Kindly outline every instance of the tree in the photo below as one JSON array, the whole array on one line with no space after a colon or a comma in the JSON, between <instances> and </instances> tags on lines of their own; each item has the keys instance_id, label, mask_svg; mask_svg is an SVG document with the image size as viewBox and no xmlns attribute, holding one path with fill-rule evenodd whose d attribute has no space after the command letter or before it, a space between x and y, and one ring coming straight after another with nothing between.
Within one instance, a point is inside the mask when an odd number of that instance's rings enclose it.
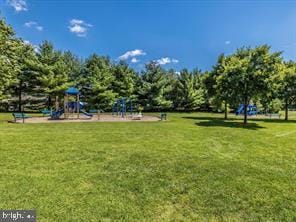
<instances>
[{"instance_id":1,"label":"tree","mask_svg":"<svg viewBox=\"0 0 296 222\"><path fill-rule=\"evenodd\" d=\"M248 123L247 122L247 107L251 100L259 97L264 95L269 90L270 82L272 79L272 77L278 73L278 64L280 64L282 60L281 56L281 52L270 53L270 46L264 45L255 48L239 48L236 52L231 58L232 59L231 63L234 64L229 70L226 70L226 73L232 73L228 75L230 85L234 91L232 92L240 98L244 105L244 124Z\"/></svg>"},{"instance_id":2,"label":"tree","mask_svg":"<svg viewBox=\"0 0 296 222\"><path fill-rule=\"evenodd\" d=\"M151 62L147 64L146 63L145 69L142 74L141 78L142 82L141 83L141 87L139 90L139 97L140 101L144 106L145 108L150 110L161 109L166 109L170 107L172 103L172 101L166 99L166 96L170 90L169 83L167 80L166 74L164 70L155 62Z\"/></svg>"},{"instance_id":3,"label":"tree","mask_svg":"<svg viewBox=\"0 0 296 222\"><path fill-rule=\"evenodd\" d=\"M285 120L288 120L288 112L289 104L290 104L294 101L296 101L296 66L295 62L291 61L290 61L286 63L285 62L284 67L280 75L280 88L279 92L280 96L284 101L285 105Z\"/></svg>"},{"instance_id":4,"label":"tree","mask_svg":"<svg viewBox=\"0 0 296 222\"><path fill-rule=\"evenodd\" d=\"M114 80L112 83L112 88L113 90L118 96L123 97L130 97L135 98L134 91L135 93L135 88L136 74L134 70L128 66L128 64L123 61L118 62L120 63L114 65L113 70Z\"/></svg>"},{"instance_id":5,"label":"tree","mask_svg":"<svg viewBox=\"0 0 296 222\"><path fill-rule=\"evenodd\" d=\"M207 110L210 111L214 110L214 107L217 108L216 105L215 100L216 102L216 94L215 90L216 78L215 73L213 72L206 71L201 77L202 84L204 89L204 95L205 103L204 103Z\"/></svg>"},{"instance_id":6,"label":"tree","mask_svg":"<svg viewBox=\"0 0 296 222\"><path fill-rule=\"evenodd\" d=\"M35 55L33 47L29 44L26 44L22 42L22 47L20 47L20 54L18 58L20 66L19 72L16 75L15 83L12 86L13 89L18 98L18 111L21 112L22 110L22 96L24 92L31 93L36 85L35 76L36 78L36 71L38 71L38 67L39 67L38 61Z\"/></svg>"},{"instance_id":7,"label":"tree","mask_svg":"<svg viewBox=\"0 0 296 222\"><path fill-rule=\"evenodd\" d=\"M168 83L167 94L166 92L165 99L171 101L172 101L172 107L170 107L174 110L176 110L178 106L177 100L178 96L178 82L179 74L181 74L173 69L169 69L166 73L166 75Z\"/></svg>"},{"instance_id":8,"label":"tree","mask_svg":"<svg viewBox=\"0 0 296 222\"><path fill-rule=\"evenodd\" d=\"M79 85L83 93L91 104L97 108L104 109L109 109L114 101L117 95L112 89L112 84L114 80L114 76L112 74L112 65L108 57L103 57L93 54L86 60L80 76Z\"/></svg>"},{"instance_id":9,"label":"tree","mask_svg":"<svg viewBox=\"0 0 296 222\"><path fill-rule=\"evenodd\" d=\"M201 86L200 75L200 71L198 70L192 73L190 73L187 69L183 69L180 74L177 85L177 99L178 107L182 109L189 110L197 110L204 102L204 92Z\"/></svg>"},{"instance_id":10,"label":"tree","mask_svg":"<svg viewBox=\"0 0 296 222\"><path fill-rule=\"evenodd\" d=\"M7 98L8 94L8 90L12 84L16 83L16 76L20 71L20 66L18 58L20 55L21 41L15 37L15 34L11 26L7 25L4 19L0 19L0 83L1 81L0 88L0 99L2 99Z\"/></svg>"},{"instance_id":11,"label":"tree","mask_svg":"<svg viewBox=\"0 0 296 222\"><path fill-rule=\"evenodd\" d=\"M217 99L222 102L224 102L224 114L225 112L224 118L227 119L228 108L228 104L232 101L232 102L236 100L236 94L234 89L232 79L233 81L233 76L237 74L236 72L239 72L239 63L238 58L231 56L225 57L227 56L222 55L220 56L219 56L217 64L215 65L213 69L212 76L214 80L213 90Z\"/></svg>"},{"instance_id":12,"label":"tree","mask_svg":"<svg viewBox=\"0 0 296 222\"><path fill-rule=\"evenodd\" d=\"M56 51L51 43L46 41L39 46L39 50L37 54L37 57L42 66L39 70L38 80L40 84L40 88L41 88L43 92L49 95L49 106L53 97L58 98L63 95L65 90L69 87L73 85L74 83L70 81L69 68L63 59L63 55L60 51Z\"/></svg>"},{"instance_id":13,"label":"tree","mask_svg":"<svg viewBox=\"0 0 296 222\"><path fill-rule=\"evenodd\" d=\"M66 71L68 78L69 76L69 81L76 85L76 83L78 83L82 67L82 60L80 59L70 51L66 51L62 53L61 58L66 68L65 73Z\"/></svg>"}]
</instances>

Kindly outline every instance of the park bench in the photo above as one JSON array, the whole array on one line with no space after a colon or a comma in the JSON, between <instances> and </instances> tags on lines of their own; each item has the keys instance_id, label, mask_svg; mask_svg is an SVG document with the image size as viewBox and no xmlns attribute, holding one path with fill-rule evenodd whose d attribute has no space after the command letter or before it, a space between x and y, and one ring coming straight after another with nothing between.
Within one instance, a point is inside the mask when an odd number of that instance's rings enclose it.
<instances>
[{"instance_id":1,"label":"park bench","mask_svg":"<svg viewBox=\"0 0 296 222\"><path fill-rule=\"evenodd\" d=\"M167 114L165 113L161 113L160 116L160 120L163 121L163 120L167 120Z\"/></svg>"},{"instance_id":2,"label":"park bench","mask_svg":"<svg viewBox=\"0 0 296 222\"><path fill-rule=\"evenodd\" d=\"M24 113L14 113L12 114L14 118L14 121L16 124L17 120L22 120L24 124L25 120L25 119L30 118L29 116Z\"/></svg>"}]
</instances>

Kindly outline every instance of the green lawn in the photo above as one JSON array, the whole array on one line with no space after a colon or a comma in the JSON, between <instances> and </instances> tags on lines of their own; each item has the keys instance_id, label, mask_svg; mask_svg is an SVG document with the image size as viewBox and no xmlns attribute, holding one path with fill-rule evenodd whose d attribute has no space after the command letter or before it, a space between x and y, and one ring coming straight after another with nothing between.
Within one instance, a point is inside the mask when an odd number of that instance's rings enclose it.
<instances>
[{"instance_id":1,"label":"green lawn","mask_svg":"<svg viewBox=\"0 0 296 222\"><path fill-rule=\"evenodd\" d=\"M248 127L243 127L240 120L236 120L224 122L221 118L223 114L190 113L186 114L169 114L169 122L99 123L16 124L0 123L0 209L37 209L38 221L176 221L296 221L296 115L288 122L277 120L266 120L250 121ZM0 120L11 119L11 114L0 114Z\"/></svg>"}]
</instances>

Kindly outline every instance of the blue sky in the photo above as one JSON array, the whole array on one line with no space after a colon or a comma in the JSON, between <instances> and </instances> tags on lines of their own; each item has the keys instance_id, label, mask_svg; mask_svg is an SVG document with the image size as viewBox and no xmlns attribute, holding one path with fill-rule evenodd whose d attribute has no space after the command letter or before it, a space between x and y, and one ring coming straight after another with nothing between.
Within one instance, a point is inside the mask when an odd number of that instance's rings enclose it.
<instances>
[{"instance_id":1,"label":"blue sky","mask_svg":"<svg viewBox=\"0 0 296 222\"><path fill-rule=\"evenodd\" d=\"M244 45L253 46L266 43L271 45L273 50L284 51L283 58L296 60L296 2L290 1L186 1L118 1L72 0L0 0L1 13L14 28L20 37L36 45L45 40L53 42L56 48L63 50L69 49L82 58L94 53L102 55L109 55L114 61L120 57L137 69L141 69L145 63L151 60L156 60L165 68L174 68L178 70L185 67L191 69L197 67L203 70L210 69L215 62L219 54L234 52L236 48Z\"/></svg>"}]
</instances>

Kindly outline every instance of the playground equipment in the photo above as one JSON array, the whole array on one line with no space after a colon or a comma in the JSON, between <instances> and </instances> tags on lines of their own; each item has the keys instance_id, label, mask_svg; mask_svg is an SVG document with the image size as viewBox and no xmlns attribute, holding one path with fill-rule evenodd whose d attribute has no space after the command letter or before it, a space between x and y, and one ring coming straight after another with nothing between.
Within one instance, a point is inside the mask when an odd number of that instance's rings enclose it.
<instances>
[{"instance_id":1,"label":"playground equipment","mask_svg":"<svg viewBox=\"0 0 296 222\"><path fill-rule=\"evenodd\" d=\"M77 119L79 119L80 115L80 94L79 90L73 87L71 87L65 91L64 102L64 115L65 119L68 119L71 113L72 114L77 114ZM70 97L74 97L75 98L75 102L69 102Z\"/></svg>"},{"instance_id":2,"label":"playground equipment","mask_svg":"<svg viewBox=\"0 0 296 222\"><path fill-rule=\"evenodd\" d=\"M118 115L117 116L125 117L128 110L132 116L133 111L133 108L132 99L123 97L124 98L117 99L115 103L112 106L112 116Z\"/></svg>"},{"instance_id":3,"label":"playground equipment","mask_svg":"<svg viewBox=\"0 0 296 222\"><path fill-rule=\"evenodd\" d=\"M250 105L250 103L247 107L247 115L251 116L253 115L257 115L258 110L257 109L256 105ZM236 112L236 115L244 114L244 104L241 104L238 108Z\"/></svg>"},{"instance_id":4,"label":"playground equipment","mask_svg":"<svg viewBox=\"0 0 296 222\"><path fill-rule=\"evenodd\" d=\"M80 117L80 113L81 113L91 118L93 115L88 113L83 110L84 108L84 103L82 102L80 102L80 94L79 90L73 87L71 87L65 91L64 102L64 107L63 109L59 109L57 106L56 111L55 111L51 113L51 118L54 119L59 119L64 113L64 118L69 120L70 116L77 115L77 119L81 118ZM71 96L75 98L75 101L69 101Z\"/></svg>"}]
</instances>

